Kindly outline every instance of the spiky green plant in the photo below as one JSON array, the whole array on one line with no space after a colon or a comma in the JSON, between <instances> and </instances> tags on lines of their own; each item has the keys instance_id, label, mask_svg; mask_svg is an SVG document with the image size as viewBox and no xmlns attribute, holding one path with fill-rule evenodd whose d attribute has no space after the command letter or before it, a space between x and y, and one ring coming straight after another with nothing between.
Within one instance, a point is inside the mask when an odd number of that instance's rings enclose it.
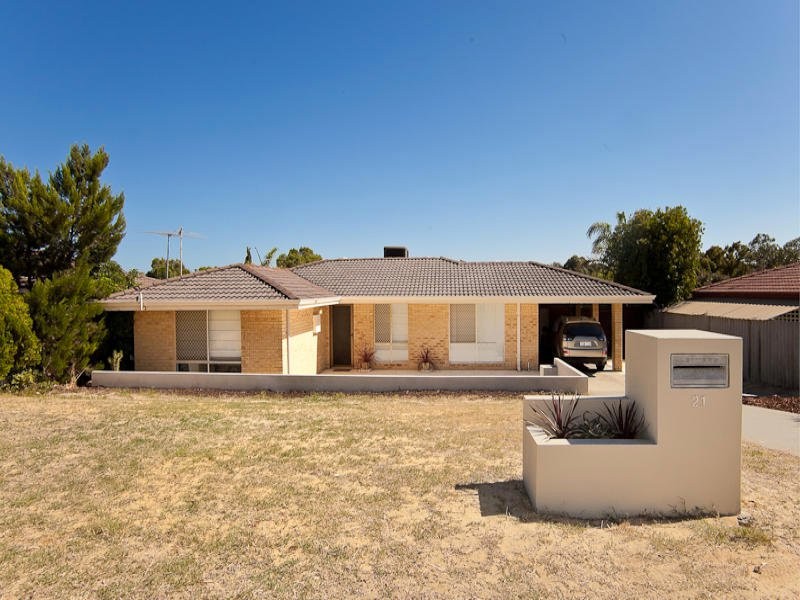
<instances>
[{"instance_id":1,"label":"spiky green plant","mask_svg":"<svg viewBox=\"0 0 800 600\"><path fill-rule=\"evenodd\" d=\"M587 439L608 439L613 437L613 433L605 422L595 412L587 411L583 413L582 421L578 426L572 437Z\"/></svg>"},{"instance_id":2,"label":"spiky green plant","mask_svg":"<svg viewBox=\"0 0 800 600\"><path fill-rule=\"evenodd\" d=\"M565 438L574 437L580 428L579 417L575 414L580 398L577 394L566 400L563 394L553 394L548 404L542 409L533 402L529 404L532 414L531 419L527 423L540 427L549 438Z\"/></svg>"},{"instance_id":3,"label":"spiky green plant","mask_svg":"<svg viewBox=\"0 0 800 600\"><path fill-rule=\"evenodd\" d=\"M617 439L636 439L645 427L644 417L633 399L623 408L622 399L619 399L617 404L613 405L604 404L605 414L601 413L595 413L601 422L607 427L611 435L609 437Z\"/></svg>"}]
</instances>

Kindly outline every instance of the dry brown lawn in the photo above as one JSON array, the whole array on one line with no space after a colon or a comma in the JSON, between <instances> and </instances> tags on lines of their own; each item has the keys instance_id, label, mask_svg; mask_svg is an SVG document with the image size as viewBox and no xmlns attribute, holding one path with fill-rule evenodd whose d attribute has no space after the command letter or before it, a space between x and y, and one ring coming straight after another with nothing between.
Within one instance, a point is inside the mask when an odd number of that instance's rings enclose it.
<instances>
[{"instance_id":1,"label":"dry brown lawn","mask_svg":"<svg viewBox=\"0 0 800 600\"><path fill-rule=\"evenodd\" d=\"M0 597L179 597L248 597L582 598L690 598L749 597L796 598L800 595L800 460L751 445L744 445L743 508L753 517L751 527L739 527L736 518L582 521L544 517L532 512L521 484L521 403L518 396L454 395L221 395L123 391L85 391L33 397L0 395Z\"/></svg>"}]
</instances>

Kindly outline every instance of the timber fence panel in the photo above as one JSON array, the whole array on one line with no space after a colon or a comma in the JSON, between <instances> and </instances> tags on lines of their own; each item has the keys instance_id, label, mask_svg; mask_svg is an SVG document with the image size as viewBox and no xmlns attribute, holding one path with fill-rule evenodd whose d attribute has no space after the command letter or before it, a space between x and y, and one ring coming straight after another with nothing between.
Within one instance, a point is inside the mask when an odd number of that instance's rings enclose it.
<instances>
[{"instance_id":1,"label":"timber fence panel","mask_svg":"<svg viewBox=\"0 0 800 600\"><path fill-rule=\"evenodd\" d=\"M709 317L705 315L679 315L661 312L655 312L647 317L647 325L652 328L679 329L697 329L741 337L743 341L743 380L749 383L757 383L789 389L797 391L800 386L800 323L794 321L780 320L763 321Z\"/></svg>"}]
</instances>

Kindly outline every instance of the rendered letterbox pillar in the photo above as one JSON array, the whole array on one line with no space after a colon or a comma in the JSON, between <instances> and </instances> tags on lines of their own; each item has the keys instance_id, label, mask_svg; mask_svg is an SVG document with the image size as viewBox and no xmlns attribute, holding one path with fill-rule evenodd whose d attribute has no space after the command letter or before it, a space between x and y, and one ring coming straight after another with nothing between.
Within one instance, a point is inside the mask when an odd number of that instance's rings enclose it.
<instances>
[{"instance_id":1,"label":"rendered letterbox pillar","mask_svg":"<svg viewBox=\"0 0 800 600\"><path fill-rule=\"evenodd\" d=\"M623 515L739 514L740 508L742 344L741 338L694 330L628 330L626 337L626 398L587 397L582 399L582 410L602 410L602 404L635 401L645 419L646 431L636 440L604 439L548 439L538 427L527 424L523 425L523 482L535 510L584 518ZM548 397L528 396L523 403L524 418L530 420L529 402L550 402Z\"/></svg>"},{"instance_id":2,"label":"rendered letterbox pillar","mask_svg":"<svg viewBox=\"0 0 800 600\"><path fill-rule=\"evenodd\" d=\"M626 395L642 407L648 426L648 434L657 444L662 483L671 486L671 495L680 497L687 511L698 509L736 515L740 510L742 363L742 338L695 330L628 330L626 337Z\"/></svg>"}]
</instances>

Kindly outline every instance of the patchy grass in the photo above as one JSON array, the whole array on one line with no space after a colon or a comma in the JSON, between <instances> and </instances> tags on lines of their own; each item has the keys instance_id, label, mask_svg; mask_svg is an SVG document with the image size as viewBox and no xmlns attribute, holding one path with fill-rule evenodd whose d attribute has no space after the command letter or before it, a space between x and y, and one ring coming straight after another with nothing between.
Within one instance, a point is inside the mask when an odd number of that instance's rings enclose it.
<instances>
[{"instance_id":1,"label":"patchy grass","mask_svg":"<svg viewBox=\"0 0 800 600\"><path fill-rule=\"evenodd\" d=\"M83 392L0 397L0 597L348 597L655 597L669 594L681 597L796 597L800 592L796 566L800 560L800 461L795 457L745 444L743 455L743 508L752 516L750 527L740 527L734 518L586 521L542 517L531 510L521 483L521 402L517 395L307 395L184 394L130 391Z\"/></svg>"}]
</instances>

